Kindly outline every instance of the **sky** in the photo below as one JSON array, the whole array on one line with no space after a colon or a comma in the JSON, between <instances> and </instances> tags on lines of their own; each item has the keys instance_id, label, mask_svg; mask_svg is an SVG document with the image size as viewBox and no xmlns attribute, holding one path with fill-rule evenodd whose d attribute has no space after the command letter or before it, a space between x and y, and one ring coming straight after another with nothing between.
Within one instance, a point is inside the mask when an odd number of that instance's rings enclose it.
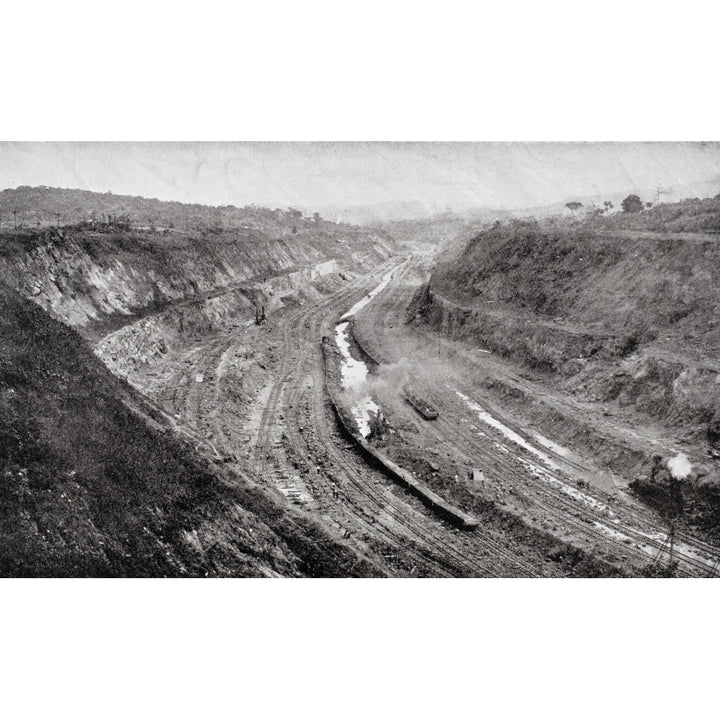
<instances>
[{"instance_id":1,"label":"sky","mask_svg":"<svg viewBox=\"0 0 720 720\"><path fill-rule=\"evenodd\" d=\"M0 189L22 185L65 187L214 205L230 204L323 209L399 203L417 203L431 212L481 207L514 209L537 207L582 197L627 192L661 185L669 191L666 200L720 193L720 143L543 143L523 142L489 143L348 142L344 143L256 142L159 143L155 142L8 142L0 143Z\"/></svg>"}]
</instances>

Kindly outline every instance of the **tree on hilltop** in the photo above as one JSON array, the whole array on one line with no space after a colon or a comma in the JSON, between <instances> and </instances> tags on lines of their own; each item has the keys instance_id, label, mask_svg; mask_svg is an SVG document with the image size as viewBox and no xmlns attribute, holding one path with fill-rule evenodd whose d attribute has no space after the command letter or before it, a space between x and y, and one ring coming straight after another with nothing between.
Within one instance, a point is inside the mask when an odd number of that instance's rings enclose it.
<instances>
[{"instance_id":1,"label":"tree on hilltop","mask_svg":"<svg viewBox=\"0 0 720 720\"><path fill-rule=\"evenodd\" d=\"M565 205L569 210L570 209L573 214L574 215L577 210L583 206L582 202L574 201L570 202Z\"/></svg>"},{"instance_id":2,"label":"tree on hilltop","mask_svg":"<svg viewBox=\"0 0 720 720\"><path fill-rule=\"evenodd\" d=\"M636 213L642 211L644 206L642 201L636 194L631 194L626 197L622 202L621 207L622 205L623 212L630 213Z\"/></svg>"}]
</instances>

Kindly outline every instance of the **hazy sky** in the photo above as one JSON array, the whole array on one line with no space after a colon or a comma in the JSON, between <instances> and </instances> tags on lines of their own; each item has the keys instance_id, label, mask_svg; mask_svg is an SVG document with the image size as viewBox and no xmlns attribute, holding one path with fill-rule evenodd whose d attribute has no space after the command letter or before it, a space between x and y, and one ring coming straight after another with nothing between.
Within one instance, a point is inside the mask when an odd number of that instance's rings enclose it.
<instances>
[{"instance_id":1,"label":"hazy sky","mask_svg":"<svg viewBox=\"0 0 720 720\"><path fill-rule=\"evenodd\" d=\"M720 193L720 143L390 143L368 142L330 143L27 143L0 143L0 189L22 185L43 185L95 190L215 205L219 204L316 207L364 205L391 202L420 202L431 210L482 206L516 208L538 206L588 195L616 193L663 184L676 198L708 193L711 181Z\"/></svg>"}]
</instances>

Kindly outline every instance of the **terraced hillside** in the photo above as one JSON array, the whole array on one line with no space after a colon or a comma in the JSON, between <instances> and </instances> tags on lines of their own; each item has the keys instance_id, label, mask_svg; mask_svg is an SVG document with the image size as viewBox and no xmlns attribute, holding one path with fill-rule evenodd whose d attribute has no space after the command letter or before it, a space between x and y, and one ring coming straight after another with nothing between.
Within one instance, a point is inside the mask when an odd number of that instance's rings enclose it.
<instances>
[{"instance_id":1,"label":"terraced hillside","mask_svg":"<svg viewBox=\"0 0 720 720\"><path fill-rule=\"evenodd\" d=\"M576 379L577 386L587 385L604 363L612 363L617 372L614 382L601 390L605 400L628 392L637 407L654 416L671 418L679 422L709 422L719 399L716 350L720 343L720 331L716 311L720 297L720 241L711 235L664 235L641 237L567 229L547 229L535 224L516 223L508 227L498 227L476 237L454 264L440 268L433 276L429 291L436 299L424 308L433 323L440 323L453 334L474 336L492 350L510 355L529 366ZM636 385L653 385L652 397L643 397ZM449 303L447 311L440 310L444 297ZM616 380L630 374L625 383ZM593 382L593 392L598 393L597 382Z\"/></svg>"}]
</instances>

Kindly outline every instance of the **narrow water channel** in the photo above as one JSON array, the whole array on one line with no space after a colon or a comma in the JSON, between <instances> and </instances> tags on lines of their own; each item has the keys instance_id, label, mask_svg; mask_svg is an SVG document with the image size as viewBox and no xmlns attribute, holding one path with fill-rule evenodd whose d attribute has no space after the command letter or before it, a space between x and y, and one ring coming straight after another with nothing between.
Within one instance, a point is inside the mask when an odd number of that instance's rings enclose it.
<instances>
[{"instance_id":1,"label":"narrow water channel","mask_svg":"<svg viewBox=\"0 0 720 720\"><path fill-rule=\"evenodd\" d=\"M350 408L361 435L366 438L370 432L370 415L380 411L380 407L373 401L369 393L367 382L369 371L365 363L352 357L350 350L349 325L348 320L363 308L385 289L394 276L409 260L408 259L385 274L378 285L346 312L341 318L341 322L336 326L335 335L337 345L342 355L341 370L341 386L351 395Z\"/></svg>"},{"instance_id":2,"label":"narrow water channel","mask_svg":"<svg viewBox=\"0 0 720 720\"><path fill-rule=\"evenodd\" d=\"M349 327L349 322L345 321L336 326L335 336L337 345L342 355L341 370L341 382L342 388L351 394L350 408L361 435L366 438L370 432L370 413L378 412L380 408L370 397L367 386L368 369L365 363L352 357L350 352Z\"/></svg>"}]
</instances>

